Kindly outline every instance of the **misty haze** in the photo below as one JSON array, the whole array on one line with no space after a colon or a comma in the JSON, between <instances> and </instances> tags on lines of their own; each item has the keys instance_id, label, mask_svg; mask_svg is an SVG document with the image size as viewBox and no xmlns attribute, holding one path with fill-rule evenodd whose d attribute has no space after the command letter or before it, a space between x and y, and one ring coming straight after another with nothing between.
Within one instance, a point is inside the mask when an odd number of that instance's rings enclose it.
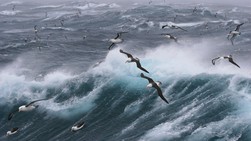
<instances>
[{"instance_id":1,"label":"misty haze","mask_svg":"<svg viewBox=\"0 0 251 141\"><path fill-rule=\"evenodd\" d=\"M250 64L251 56L251 0L111 0L0 0L0 106L0 141L250 141L251 119L251 68Z\"/></svg>"}]
</instances>

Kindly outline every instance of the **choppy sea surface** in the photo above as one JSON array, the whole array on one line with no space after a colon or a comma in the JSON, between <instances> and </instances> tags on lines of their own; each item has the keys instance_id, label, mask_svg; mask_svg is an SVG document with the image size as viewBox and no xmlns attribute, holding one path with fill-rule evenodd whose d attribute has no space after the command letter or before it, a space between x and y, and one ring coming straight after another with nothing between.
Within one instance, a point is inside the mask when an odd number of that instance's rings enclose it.
<instances>
[{"instance_id":1,"label":"choppy sea surface","mask_svg":"<svg viewBox=\"0 0 251 141\"><path fill-rule=\"evenodd\" d=\"M193 13L195 5L141 4L133 4L127 7L114 3L95 3L77 2L65 3L57 5L39 5L17 1L0 4L0 129L0 141L6 141L117 141L121 140L130 141L136 140L141 141L237 141L251 141L251 64L251 9L247 7L206 5L196 5L197 11ZM146 89L147 81L139 77L141 72L134 63L126 64L127 57L119 52L119 48L140 58L143 67L147 69L150 73L146 75L163 83L161 87L163 94L171 103L167 104L159 97L154 89ZM41 98L48 98L49 100L37 102L38 108L34 111L16 113L11 122L7 120L8 114L22 105ZM234 61L240 65L240 69L225 60L219 61L216 65L212 65L211 60L219 56L225 56L229 54L233 55ZM234 30L239 23L245 23L240 27L241 35L236 37L233 46L226 37L230 30ZM122 35L124 42L115 46L111 50L107 50L110 45L109 39L114 38L117 32L129 32ZM86 125L82 130L74 133L70 131L71 127L80 121L85 121ZM187 30L187 32L178 29L160 28L166 24L175 24ZM161 33L170 33L178 38L178 42L162 37ZM14 127L19 127L19 132L11 136L6 137L6 132ZM33 30L36 24L37 33Z\"/></svg>"}]
</instances>

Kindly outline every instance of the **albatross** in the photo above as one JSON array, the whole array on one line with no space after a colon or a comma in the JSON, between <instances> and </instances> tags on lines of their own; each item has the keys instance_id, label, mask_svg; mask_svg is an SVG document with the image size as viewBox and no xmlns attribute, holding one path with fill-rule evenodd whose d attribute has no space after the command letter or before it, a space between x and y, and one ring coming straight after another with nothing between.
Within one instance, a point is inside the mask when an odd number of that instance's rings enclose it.
<instances>
[{"instance_id":1,"label":"albatross","mask_svg":"<svg viewBox=\"0 0 251 141\"><path fill-rule=\"evenodd\" d=\"M217 58L212 59L212 64L215 65L215 62L218 60L226 59L231 63L236 66L240 68L240 66L236 63L233 61L232 55L228 55L228 56L217 57Z\"/></svg>"},{"instance_id":2,"label":"albatross","mask_svg":"<svg viewBox=\"0 0 251 141\"><path fill-rule=\"evenodd\" d=\"M162 28L163 30L166 26L167 27L174 29L180 29L187 32L187 30L180 27L176 25L170 24L165 24L167 25L163 25Z\"/></svg>"},{"instance_id":3,"label":"albatross","mask_svg":"<svg viewBox=\"0 0 251 141\"><path fill-rule=\"evenodd\" d=\"M152 87L156 89L158 94L160 98L168 104L170 103L165 99L165 98L162 93L162 89L161 91L160 86L162 83L160 81L156 81L156 83L152 78L145 76L142 72L140 76L143 78L147 79L149 83L147 86L147 88Z\"/></svg>"},{"instance_id":4,"label":"albatross","mask_svg":"<svg viewBox=\"0 0 251 141\"><path fill-rule=\"evenodd\" d=\"M9 136L14 134L18 132L17 131L20 129L16 127L14 128L13 128L9 131L7 131L6 136Z\"/></svg>"},{"instance_id":5,"label":"albatross","mask_svg":"<svg viewBox=\"0 0 251 141\"><path fill-rule=\"evenodd\" d=\"M234 42L234 40L237 35L241 35L241 32L239 32L240 26L241 26L245 23L242 23L237 25L235 30L234 31L230 31L228 35L227 34L227 39L231 41L232 45L234 45L233 40ZM231 37L231 38L230 39L230 37Z\"/></svg>"},{"instance_id":6,"label":"albatross","mask_svg":"<svg viewBox=\"0 0 251 141\"><path fill-rule=\"evenodd\" d=\"M118 35L114 38L109 40L112 44L110 45L108 49L110 50L115 44L122 43L123 42L123 38L122 40L121 35L124 33L128 33L126 32L120 32L116 34Z\"/></svg>"},{"instance_id":7,"label":"albatross","mask_svg":"<svg viewBox=\"0 0 251 141\"><path fill-rule=\"evenodd\" d=\"M126 55L127 55L128 59L129 58L126 62L126 63L135 62L138 68L143 71L147 73L149 73L146 69L141 66L140 61L136 56L135 58L130 54L128 53L123 51L123 50L120 49L120 53L122 53Z\"/></svg>"},{"instance_id":8,"label":"albatross","mask_svg":"<svg viewBox=\"0 0 251 141\"><path fill-rule=\"evenodd\" d=\"M84 122L81 122L77 124L73 126L72 125L71 131L74 132L75 132L83 128L85 124Z\"/></svg>"},{"instance_id":9,"label":"albatross","mask_svg":"<svg viewBox=\"0 0 251 141\"><path fill-rule=\"evenodd\" d=\"M168 33L163 33L160 35L162 35L167 38L170 39L174 40L175 42L179 41L176 39L178 38Z\"/></svg>"},{"instance_id":10,"label":"albatross","mask_svg":"<svg viewBox=\"0 0 251 141\"><path fill-rule=\"evenodd\" d=\"M11 120L15 113L20 112L26 112L31 111L39 106L34 105L34 103L45 100L49 100L47 99L39 99L34 101L33 101L26 105L23 105L18 108L18 109L8 115L8 120Z\"/></svg>"}]
</instances>

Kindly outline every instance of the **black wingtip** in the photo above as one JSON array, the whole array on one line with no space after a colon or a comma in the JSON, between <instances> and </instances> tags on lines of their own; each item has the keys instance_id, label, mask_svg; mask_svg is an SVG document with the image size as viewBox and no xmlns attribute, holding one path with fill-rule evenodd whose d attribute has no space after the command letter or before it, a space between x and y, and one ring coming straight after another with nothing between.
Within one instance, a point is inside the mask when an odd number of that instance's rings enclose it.
<instances>
[{"instance_id":1,"label":"black wingtip","mask_svg":"<svg viewBox=\"0 0 251 141\"><path fill-rule=\"evenodd\" d=\"M122 53L123 53L123 50L122 49L118 50Z\"/></svg>"},{"instance_id":2,"label":"black wingtip","mask_svg":"<svg viewBox=\"0 0 251 141\"><path fill-rule=\"evenodd\" d=\"M142 73L139 75L142 77L144 77L144 74Z\"/></svg>"}]
</instances>

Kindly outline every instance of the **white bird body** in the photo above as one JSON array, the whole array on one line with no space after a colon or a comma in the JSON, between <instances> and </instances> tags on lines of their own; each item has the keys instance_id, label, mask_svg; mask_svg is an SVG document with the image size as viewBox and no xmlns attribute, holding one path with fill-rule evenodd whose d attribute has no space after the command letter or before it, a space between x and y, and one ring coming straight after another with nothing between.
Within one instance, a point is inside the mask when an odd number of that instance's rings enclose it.
<instances>
[{"instance_id":1,"label":"white bird body","mask_svg":"<svg viewBox=\"0 0 251 141\"><path fill-rule=\"evenodd\" d=\"M17 133L17 131L13 132L9 131L7 132L7 136L12 135L16 133Z\"/></svg>"},{"instance_id":2,"label":"white bird body","mask_svg":"<svg viewBox=\"0 0 251 141\"><path fill-rule=\"evenodd\" d=\"M163 36L170 39L172 37L169 35L165 35Z\"/></svg>"},{"instance_id":3,"label":"white bird body","mask_svg":"<svg viewBox=\"0 0 251 141\"><path fill-rule=\"evenodd\" d=\"M123 42L124 41L120 38L116 38L118 39L110 39L110 42L115 43L115 44Z\"/></svg>"},{"instance_id":4,"label":"white bird body","mask_svg":"<svg viewBox=\"0 0 251 141\"><path fill-rule=\"evenodd\" d=\"M84 124L80 125L82 126L78 126L76 125L71 128L71 132L72 130L74 132L79 130L83 128L84 126Z\"/></svg>"},{"instance_id":5,"label":"white bird body","mask_svg":"<svg viewBox=\"0 0 251 141\"><path fill-rule=\"evenodd\" d=\"M125 62L128 63L132 62L132 58L127 58L129 59Z\"/></svg>"},{"instance_id":6,"label":"white bird body","mask_svg":"<svg viewBox=\"0 0 251 141\"><path fill-rule=\"evenodd\" d=\"M12 135L16 133L18 132L16 131L20 130L16 127L17 128L13 128L9 131L7 131L6 136Z\"/></svg>"},{"instance_id":7,"label":"white bird body","mask_svg":"<svg viewBox=\"0 0 251 141\"><path fill-rule=\"evenodd\" d=\"M152 83L150 83L145 87L149 88L153 87Z\"/></svg>"},{"instance_id":8,"label":"white bird body","mask_svg":"<svg viewBox=\"0 0 251 141\"><path fill-rule=\"evenodd\" d=\"M23 105L19 107L19 112L26 112L31 111L36 108L34 105L30 105L26 107L26 105Z\"/></svg>"},{"instance_id":9,"label":"white bird body","mask_svg":"<svg viewBox=\"0 0 251 141\"><path fill-rule=\"evenodd\" d=\"M231 34L240 34L240 32L238 31L231 31Z\"/></svg>"}]
</instances>

